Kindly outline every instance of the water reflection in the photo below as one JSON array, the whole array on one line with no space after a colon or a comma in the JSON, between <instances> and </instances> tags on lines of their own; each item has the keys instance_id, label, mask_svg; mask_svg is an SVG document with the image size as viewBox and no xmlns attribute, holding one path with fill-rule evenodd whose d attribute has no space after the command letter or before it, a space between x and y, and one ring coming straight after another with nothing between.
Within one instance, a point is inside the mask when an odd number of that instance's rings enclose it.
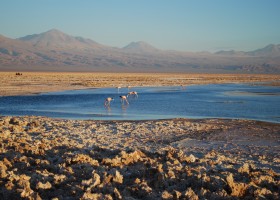
<instances>
[{"instance_id":1,"label":"water reflection","mask_svg":"<svg viewBox=\"0 0 280 200\"><path fill-rule=\"evenodd\" d=\"M106 111L107 115L110 115L108 116L112 115L112 110L110 106L106 106L105 108L107 112Z\"/></svg>"},{"instance_id":2,"label":"water reflection","mask_svg":"<svg viewBox=\"0 0 280 200\"><path fill-rule=\"evenodd\" d=\"M123 104L121 105L122 113L125 114L127 110L127 108L130 106L127 104Z\"/></svg>"}]
</instances>

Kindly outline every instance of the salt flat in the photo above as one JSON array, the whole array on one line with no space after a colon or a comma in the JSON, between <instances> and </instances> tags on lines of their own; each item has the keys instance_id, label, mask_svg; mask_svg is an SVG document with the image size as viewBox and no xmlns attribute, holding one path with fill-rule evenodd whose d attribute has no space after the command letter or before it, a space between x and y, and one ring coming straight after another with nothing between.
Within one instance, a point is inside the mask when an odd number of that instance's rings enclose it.
<instances>
[{"instance_id":1,"label":"salt flat","mask_svg":"<svg viewBox=\"0 0 280 200\"><path fill-rule=\"evenodd\" d=\"M280 171L280 125L269 123L244 120L203 119L197 120L180 119L166 120L131 121L111 121L71 120L54 119L43 117L0 117L1 158L0 165L1 170L0 183L1 190L0 199L16 199L20 198L37 199L161 199L216 199L243 198L256 199L260 198L279 199Z\"/></svg>"},{"instance_id":2,"label":"salt flat","mask_svg":"<svg viewBox=\"0 0 280 200\"><path fill-rule=\"evenodd\" d=\"M0 72L0 95L4 96L11 95L16 95L31 94L45 92L67 90L91 88L108 87L124 87L131 86L135 87L144 86L168 86L197 84L222 83L242 83L265 82L269 82L267 84L279 86L280 84L280 75L245 74L190 74L156 73L88 73L47 72L23 72L22 75L16 75L17 72Z\"/></svg>"}]
</instances>

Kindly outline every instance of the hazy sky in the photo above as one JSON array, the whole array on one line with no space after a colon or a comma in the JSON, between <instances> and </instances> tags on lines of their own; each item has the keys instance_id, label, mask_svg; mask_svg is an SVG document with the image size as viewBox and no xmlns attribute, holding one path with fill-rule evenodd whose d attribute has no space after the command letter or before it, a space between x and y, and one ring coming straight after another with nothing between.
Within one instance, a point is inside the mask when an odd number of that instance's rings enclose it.
<instances>
[{"instance_id":1,"label":"hazy sky","mask_svg":"<svg viewBox=\"0 0 280 200\"><path fill-rule=\"evenodd\" d=\"M272 43L276 44L280 44L280 0L1 0L0 5L0 34L12 38L20 37L31 34L44 32L53 28L58 29L70 35L89 38L99 43L111 46L122 47L133 41L145 41L158 48L163 49L190 51L213 51L234 49L237 50L253 50Z\"/></svg>"}]
</instances>

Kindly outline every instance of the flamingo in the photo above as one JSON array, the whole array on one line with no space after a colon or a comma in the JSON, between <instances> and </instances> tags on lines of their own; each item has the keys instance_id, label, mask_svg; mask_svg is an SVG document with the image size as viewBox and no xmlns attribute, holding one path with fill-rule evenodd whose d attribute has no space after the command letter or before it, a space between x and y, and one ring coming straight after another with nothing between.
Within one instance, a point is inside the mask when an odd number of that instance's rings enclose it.
<instances>
[{"instance_id":1,"label":"flamingo","mask_svg":"<svg viewBox=\"0 0 280 200\"><path fill-rule=\"evenodd\" d=\"M104 104L105 107L110 107L110 102L115 99L111 97L109 97L105 99Z\"/></svg>"},{"instance_id":2,"label":"flamingo","mask_svg":"<svg viewBox=\"0 0 280 200\"><path fill-rule=\"evenodd\" d=\"M128 103L129 105L129 103L126 96L120 96L120 98L123 105L125 101L127 105Z\"/></svg>"},{"instance_id":3,"label":"flamingo","mask_svg":"<svg viewBox=\"0 0 280 200\"><path fill-rule=\"evenodd\" d=\"M119 86L117 87L116 87L118 91L119 94L119 90L122 88Z\"/></svg>"},{"instance_id":4,"label":"flamingo","mask_svg":"<svg viewBox=\"0 0 280 200\"><path fill-rule=\"evenodd\" d=\"M132 96L136 98L138 98L138 93L136 91L132 91L128 93L127 96L127 97Z\"/></svg>"}]
</instances>

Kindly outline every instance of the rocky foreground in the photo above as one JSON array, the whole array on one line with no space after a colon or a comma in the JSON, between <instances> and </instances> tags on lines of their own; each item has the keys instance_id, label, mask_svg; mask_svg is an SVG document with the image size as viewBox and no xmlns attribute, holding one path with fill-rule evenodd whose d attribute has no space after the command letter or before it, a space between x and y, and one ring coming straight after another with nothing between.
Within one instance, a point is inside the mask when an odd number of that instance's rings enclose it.
<instances>
[{"instance_id":1,"label":"rocky foreground","mask_svg":"<svg viewBox=\"0 0 280 200\"><path fill-rule=\"evenodd\" d=\"M280 124L241 120L206 119L202 120L175 119L171 120L139 121L85 121L53 119L42 117L0 117L0 139L1 143L0 154L0 199L135 199L280 199Z\"/></svg>"}]
</instances>

